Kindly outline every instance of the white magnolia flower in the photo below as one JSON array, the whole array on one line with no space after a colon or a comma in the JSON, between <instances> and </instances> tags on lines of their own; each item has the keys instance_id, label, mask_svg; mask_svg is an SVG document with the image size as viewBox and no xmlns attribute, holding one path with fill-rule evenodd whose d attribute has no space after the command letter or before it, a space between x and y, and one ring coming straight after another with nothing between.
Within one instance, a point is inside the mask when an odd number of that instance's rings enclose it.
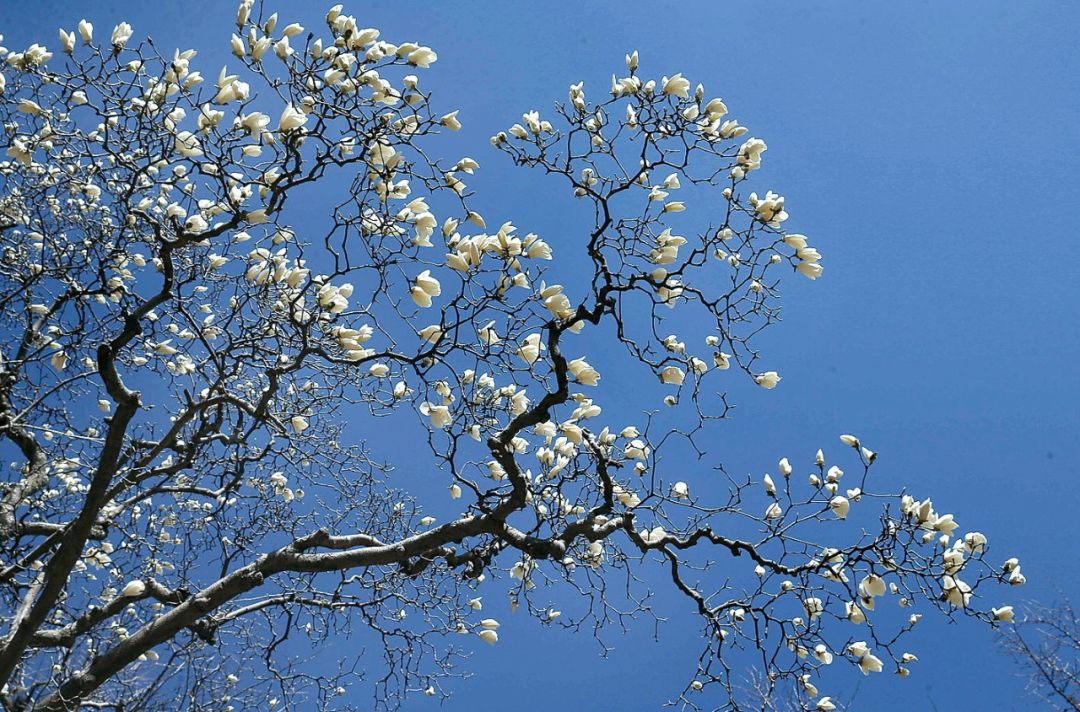
<instances>
[{"instance_id":1,"label":"white magnolia flower","mask_svg":"<svg viewBox=\"0 0 1080 712\"><path fill-rule=\"evenodd\" d=\"M823 273L823 267L820 263L814 262L798 262L795 267L798 272L804 276L812 280L818 279Z\"/></svg>"},{"instance_id":2,"label":"white magnolia flower","mask_svg":"<svg viewBox=\"0 0 1080 712\"><path fill-rule=\"evenodd\" d=\"M65 369L69 361L69 357L65 351L61 350L56 352L51 356L50 361L53 368L58 371L61 371Z\"/></svg>"},{"instance_id":3,"label":"white magnolia flower","mask_svg":"<svg viewBox=\"0 0 1080 712\"><path fill-rule=\"evenodd\" d=\"M133 28L126 22L121 22L112 30L111 41L112 45L116 48L123 48L133 34Z\"/></svg>"},{"instance_id":4,"label":"white magnolia flower","mask_svg":"<svg viewBox=\"0 0 1080 712\"><path fill-rule=\"evenodd\" d=\"M639 533L644 542L651 545L660 542L668 534L662 526L656 526L652 530L642 529Z\"/></svg>"},{"instance_id":5,"label":"white magnolia flower","mask_svg":"<svg viewBox=\"0 0 1080 712\"><path fill-rule=\"evenodd\" d=\"M307 123L308 116L303 112L294 107L292 103L288 103L283 111L279 120L278 130L283 133L291 132L301 128Z\"/></svg>"},{"instance_id":6,"label":"white magnolia flower","mask_svg":"<svg viewBox=\"0 0 1080 712\"><path fill-rule=\"evenodd\" d=\"M43 112L42 107L36 102L30 99L24 98L19 100L16 106L16 110L19 112L28 114L32 116L40 116Z\"/></svg>"},{"instance_id":7,"label":"white magnolia flower","mask_svg":"<svg viewBox=\"0 0 1080 712\"><path fill-rule=\"evenodd\" d=\"M859 666L864 675L868 675L872 672L881 672L883 669L883 664L882 660L868 652L859 659Z\"/></svg>"},{"instance_id":8,"label":"white magnolia flower","mask_svg":"<svg viewBox=\"0 0 1080 712\"><path fill-rule=\"evenodd\" d=\"M659 377L661 383L673 385L682 385L685 378L685 374L683 370L676 366L667 366L660 372Z\"/></svg>"},{"instance_id":9,"label":"white magnolia flower","mask_svg":"<svg viewBox=\"0 0 1080 712\"><path fill-rule=\"evenodd\" d=\"M251 139L256 140L261 137L264 129L269 125L270 117L264 113L258 112L242 115L236 118L234 125L243 128Z\"/></svg>"},{"instance_id":10,"label":"white magnolia flower","mask_svg":"<svg viewBox=\"0 0 1080 712\"><path fill-rule=\"evenodd\" d=\"M738 165L732 171L732 177L738 180L744 178L746 173L760 168L762 154L767 148L765 142L760 139L754 138L749 138L740 147L736 160ZM736 130L737 122L734 126L729 126L729 131Z\"/></svg>"},{"instance_id":11,"label":"white magnolia flower","mask_svg":"<svg viewBox=\"0 0 1080 712\"><path fill-rule=\"evenodd\" d=\"M778 468L781 474L785 477L789 477L792 473L793 470L788 458L785 457L780 460L778 464Z\"/></svg>"},{"instance_id":12,"label":"white magnolia flower","mask_svg":"<svg viewBox=\"0 0 1080 712\"><path fill-rule=\"evenodd\" d=\"M429 417L434 427L445 429L451 425L453 418L447 405L437 405L429 402L425 402L420 405L420 412L424 415Z\"/></svg>"},{"instance_id":13,"label":"white magnolia flower","mask_svg":"<svg viewBox=\"0 0 1080 712\"><path fill-rule=\"evenodd\" d=\"M290 424L293 430L298 434L304 432L309 426L308 420L302 416L299 415L291 417Z\"/></svg>"},{"instance_id":14,"label":"white magnolia flower","mask_svg":"<svg viewBox=\"0 0 1080 712\"><path fill-rule=\"evenodd\" d=\"M661 81L663 94L671 96L676 96L684 99L689 97L690 81L682 76L680 72L669 78L664 76Z\"/></svg>"},{"instance_id":15,"label":"white magnolia flower","mask_svg":"<svg viewBox=\"0 0 1080 712\"><path fill-rule=\"evenodd\" d=\"M859 591L865 597L879 597L885 595L886 589L886 585L883 578L874 574L870 574L863 578L859 585Z\"/></svg>"},{"instance_id":16,"label":"white magnolia flower","mask_svg":"<svg viewBox=\"0 0 1080 712\"><path fill-rule=\"evenodd\" d=\"M177 153L186 157L190 157L201 156L203 153L200 142L197 136L189 131L182 131L176 135L174 142L174 146Z\"/></svg>"},{"instance_id":17,"label":"white magnolia flower","mask_svg":"<svg viewBox=\"0 0 1080 712\"><path fill-rule=\"evenodd\" d=\"M829 666L833 661L833 655L824 644L819 644L815 646L813 654L815 658L824 664Z\"/></svg>"},{"instance_id":18,"label":"white magnolia flower","mask_svg":"<svg viewBox=\"0 0 1080 712\"><path fill-rule=\"evenodd\" d=\"M144 582L140 580L132 580L126 584L121 593L122 596L126 598L133 598L141 596L146 591L146 586Z\"/></svg>"},{"instance_id":19,"label":"white magnolia flower","mask_svg":"<svg viewBox=\"0 0 1080 712\"><path fill-rule=\"evenodd\" d=\"M776 371L768 371L757 375L753 378L757 384L766 389L773 389L782 379Z\"/></svg>"},{"instance_id":20,"label":"white magnolia flower","mask_svg":"<svg viewBox=\"0 0 1080 712\"><path fill-rule=\"evenodd\" d=\"M542 122L538 111L533 110L523 114L523 120L528 130L534 134L540 134L543 129L543 122Z\"/></svg>"},{"instance_id":21,"label":"white magnolia flower","mask_svg":"<svg viewBox=\"0 0 1080 712\"><path fill-rule=\"evenodd\" d=\"M624 447L625 456L630 459L647 460L651 449L640 439L634 439Z\"/></svg>"},{"instance_id":22,"label":"white magnolia flower","mask_svg":"<svg viewBox=\"0 0 1080 712\"><path fill-rule=\"evenodd\" d=\"M772 496L776 494L776 487L774 482L769 474L765 474L763 480L763 485L765 490L768 495Z\"/></svg>"},{"instance_id":23,"label":"white magnolia flower","mask_svg":"<svg viewBox=\"0 0 1080 712\"><path fill-rule=\"evenodd\" d=\"M431 307L433 297L441 295L441 285L439 281L430 274L430 270L424 270L414 279L414 284L410 289L410 296L417 305L423 308Z\"/></svg>"},{"instance_id":24,"label":"white magnolia flower","mask_svg":"<svg viewBox=\"0 0 1080 712\"><path fill-rule=\"evenodd\" d=\"M963 545L968 552L974 554L981 553L985 548L988 542L987 537L980 532L970 532L963 537Z\"/></svg>"},{"instance_id":25,"label":"white magnolia flower","mask_svg":"<svg viewBox=\"0 0 1080 712\"><path fill-rule=\"evenodd\" d=\"M443 332L440 326L434 324L423 328L417 332L418 336L425 342L434 344L443 336Z\"/></svg>"},{"instance_id":26,"label":"white magnolia flower","mask_svg":"<svg viewBox=\"0 0 1080 712\"><path fill-rule=\"evenodd\" d=\"M407 54L407 61L411 64L423 68L427 68L437 60L437 53L428 47L418 47Z\"/></svg>"},{"instance_id":27,"label":"white magnolia flower","mask_svg":"<svg viewBox=\"0 0 1080 712\"><path fill-rule=\"evenodd\" d=\"M23 139L14 138L6 151L6 155L15 159L24 165L29 166L32 162L32 151L29 143ZM0 82L2 82L3 74L0 74ZM0 91L4 87L0 84Z\"/></svg>"},{"instance_id":28,"label":"white magnolia flower","mask_svg":"<svg viewBox=\"0 0 1080 712\"><path fill-rule=\"evenodd\" d=\"M536 333L527 335L516 353L519 357L531 366L537 361L541 352L546 348L542 341L539 333Z\"/></svg>"},{"instance_id":29,"label":"white magnolia flower","mask_svg":"<svg viewBox=\"0 0 1080 712\"><path fill-rule=\"evenodd\" d=\"M847 652L857 658L860 658L869 653L869 647L865 641L857 641L848 645Z\"/></svg>"},{"instance_id":30,"label":"white magnolia flower","mask_svg":"<svg viewBox=\"0 0 1080 712\"><path fill-rule=\"evenodd\" d=\"M479 631L478 635L482 640L490 645L494 645L498 640L498 635L495 630L486 629Z\"/></svg>"},{"instance_id":31,"label":"white magnolia flower","mask_svg":"<svg viewBox=\"0 0 1080 712\"><path fill-rule=\"evenodd\" d=\"M943 598L951 605L958 608L965 607L969 604L972 593L971 586L957 577L950 575L946 575L943 579Z\"/></svg>"},{"instance_id":32,"label":"white magnolia flower","mask_svg":"<svg viewBox=\"0 0 1080 712\"><path fill-rule=\"evenodd\" d=\"M432 304L432 297L418 285L413 285L409 291L410 296L416 305L422 308L429 308Z\"/></svg>"},{"instance_id":33,"label":"white magnolia flower","mask_svg":"<svg viewBox=\"0 0 1080 712\"><path fill-rule=\"evenodd\" d=\"M456 110L441 117L439 123L454 131L459 131L462 125L457 116L460 111Z\"/></svg>"},{"instance_id":34,"label":"white magnolia flower","mask_svg":"<svg viewBox=\"0 0 1080 712\"><path fill-rule=\"evenodd\" d=\"M596 386L600 379L600 375L598 371L586 362L584 358L577 358L567 363L568 369L576 381L584 385L591 386Z\"/></svg>"},{"instance_id":35,"label":"white magnolia flower","mask_svg":"<svg viewBox=\"0 0 1080 712\"><path fill-rule=\"evenodd\" d=\"M188 217L184 222L184 227L185 231L194 234L204 232L208 229L209 225L207 221L200 215L196 214Z\"/></svg>"}]
</instances>

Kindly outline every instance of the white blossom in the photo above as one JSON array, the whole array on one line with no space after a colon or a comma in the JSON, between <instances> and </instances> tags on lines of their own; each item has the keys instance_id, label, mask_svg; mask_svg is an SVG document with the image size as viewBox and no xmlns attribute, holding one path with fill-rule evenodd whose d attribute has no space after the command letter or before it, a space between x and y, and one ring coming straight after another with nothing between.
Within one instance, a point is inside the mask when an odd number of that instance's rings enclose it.
<instances>
[{"instance_id":1,"label":"white blossom","mask_svg":"<svg viewBox=\"0 0 1080 712\"><path fill-rule=\"evenodd\" d=\"M114 48L123 48L133 34L133 28L126 22L121 22L114 27L111 36L111 42Z\"/></svg>"}]
</instances>

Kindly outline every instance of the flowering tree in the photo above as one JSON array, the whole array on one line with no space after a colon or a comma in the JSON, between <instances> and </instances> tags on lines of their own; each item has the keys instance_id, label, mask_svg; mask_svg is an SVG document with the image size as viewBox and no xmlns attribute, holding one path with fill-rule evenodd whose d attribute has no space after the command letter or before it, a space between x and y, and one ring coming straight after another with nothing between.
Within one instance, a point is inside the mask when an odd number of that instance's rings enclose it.
<instances>
[{"instance_id":1,"label":"flowering tree","mask_svg":"<svg viewBox=\"0 0 1080 712\"><path fill-rule=\"evenodd\" d=\"M1017 618L1015 625L1006 628L1000 640L1003 647L1027 675L1029 692L1058 709L1080 711L1080 616L1068 598L1063 598L1059 603L1049 606L1034 603L1026 606L1023 617Z\"/></svg>"},{"instance_id":2,"label":"flowering tree","mask_svg":"<svg viewBox=\"0 0 1080 712\"><path fill-rule=\"evenodd\" d=\"M409 693L437 695L475 642L497 644L499 623L482 612L495 590L544 625L598 630L655 614L650 591L661 580L689 599L702 622L702 655L674 700L683 707L746 709L751 698L789 695L806 709L830 710L827 667L907 674L915 658L902 641L927 610L998 623L1012 617L985 589L1024 581L1017 561L989 557L987 540L921 498L876 487L874 451L844 434L845 458L779 453L771 474L738 479L717 467L705 445L729 406L714 390L741 376L772 390L781 376L765 367L753 337L777 319L779 280L821 277L821 257L803 235L785 232L784 198L772 191L749 192L767 145L729 116L726 104L680 75L647 80L635 52L599 99L580 83L547 115L532 110L490 142L515 163L556 177L593 218L549 242L500 216L487 221L466 182L480 164L472 158L438 159L439 134L460 128L456 111L436 110L416 74L436 61L436 51L413 42L392 44L335 6L315 33L243 0L230 46L236 59L212 79L196 70L194 50L163 54L121 22L104 40L86 20L60 34L60 49L0 50L4 162L0 164L0 433L10 466L0 491L0 586L5 619L0 646L0 697L8 710L200 708L349 707L347 686L371 674L379 704L393 708ZM393 468L393 454L370 435L383 426L425 432L430 464L459 514L436 522L430 493ZM604 388L589 353L615 358L662 389L641 389L640 416L602 411ZM351 635L376 642L384 661L333 652L330 664L313 664L304 652ZM294 224L295 204L324 200L325 225ZM567 286L554 282L562 263L588 275ZM740 659L758 670L751 692ZM681 453L681 477L665 463ZM720 500L697 495L727 489Z\"/></svg>"}]
</instances>

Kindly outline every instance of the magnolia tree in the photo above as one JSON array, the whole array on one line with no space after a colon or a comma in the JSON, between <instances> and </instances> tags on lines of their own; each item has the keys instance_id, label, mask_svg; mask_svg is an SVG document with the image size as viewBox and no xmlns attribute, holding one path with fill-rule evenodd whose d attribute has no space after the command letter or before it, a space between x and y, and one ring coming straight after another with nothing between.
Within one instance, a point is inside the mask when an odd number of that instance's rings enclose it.
<instances>
[{"instance_id":1,"label":"magnolia tree","mask_svg":"<svg viewBox=\"0 0 1080 712\"><path fill-rule=\"evenodd\" d=\"M746 709L752 699L794 699L805 709L834 710L828 687L850 674L909 673L916 658L904 640L926 612L1008 623L1012 612L991 588L1024 583L1017 560L993 555L984 534L963 529L921 493L878 488L874 452L847 434L835 454L777 452L765 475L730 477L705 448L729 406L720 391L741 378L769 390L780 382L753 342L777 317L779 280L821 277L821 257L802 234L787 233L784 197L753 186L767 145L729 116L726 104L679 74L651 80L632 53L609 89L587 93L580 82L549 112L530 111L490 142L515 164L555 176L586 220L546 239L485 211L467 185L479 162L470 157L437 158L440 134L460 128L456 111L436 107L418 76L438 59L427 45L391 42L335 5L322 28L304 28L245 0L238 9L229 67L202 76L193 50L163 53L124 22L104 32L85 21L60 32L58 47L0 48L4 163L0 163L0 433L8 466L0 492L0 685L8 710L366 708L348 688L366 675L380 706L395 707L409 694L441 696L471 650L500 640L493 608L536 618L537 625L597 631L658 618L656 587L671 586L701 618L701 654L669 699L680 707ZM635 412L605 412L600 359L618 364L619 380L651 379ZM430 463L423 475L392 469L402 449L365 436L388 428L420 434L407 458ZM562 263L577 270L572 283L557 283Z\"/></svg>"},{"instance_id":2,"label":"magnolia tree","mask_svg":"<svg viewBox=\"0 0 1080 712\"><path fill-rule=\"evenodd\" d=\"M1022 616L1017 618L1015 626L1008 627L999 642L1026 674L1028 691L1056 709L1080 712L1080 614L1066 597L1058 603L1050 606L1033 603L1026 605Z\"/></svg>"}]
</instances>

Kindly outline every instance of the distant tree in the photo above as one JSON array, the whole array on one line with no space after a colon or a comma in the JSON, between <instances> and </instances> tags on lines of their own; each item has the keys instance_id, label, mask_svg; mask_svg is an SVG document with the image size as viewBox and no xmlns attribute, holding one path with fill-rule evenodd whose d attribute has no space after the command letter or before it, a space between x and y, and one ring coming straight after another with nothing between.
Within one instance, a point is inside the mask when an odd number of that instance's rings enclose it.
<instances>
[{"instance_id":1,"label":"distant tree","mask_svg":"<svg viewBox=\"0 0 1080 712\"><path fill-rule=\"evenodd\" d=\"M1005 628L1001 640L1003 646L1029 676L1028 691L1051 704L1056 709L1080 711L1080 620L1071 602L1066 598L1054 606L1027 604L1024 615L1016 620L1015 625Z\"/></svg>"},{"instance_id":2,"label":"distant tree","mask_svg":"<svg viewBox=\"0 0 1080 712\"><path fill-rule=\"evenodd\" d=\"M634 55L598 101L577 83L549 115L532 111L490 142L519 165L555 175L594 217L551 240L520 231L505 216L485 221L466 182L479 166L474 158L438 159L439 133L459 128L457 112L437 110L415 73L438 59L428 46L389 43L335 6L321 32L285 23L247 0L239 6L231 67L204 78L191 50L162 53L123 22L103 37L86 21L60 35L60 48L2 49L0 201L0 435L9 468L0 492L0 698L6 710L107 710L368 708L346 689L368 674L379 707L396 707L407 694L444 695L443 680L477 642L497 643L499 622L484 613L496 588L541 625L596 631L658 616L644 572L655 564L701 616L701 660L674 701L678 706L746 709L754 696L791 695L806 709L833 709L820 675L828 664L905 675L914 659L901 642L928 609L994 623L1008 614L978 599L990 585L1024 582L1016 561L989 560L986 536L960 530L952 516L870 477L876 454L845 434L846 458L784 457L765 476L729 476L705 452L728 401L713 390L741 375L767 390L780 381L753 345L754 336L777 320L780 277L819 278L822 258L802 234L787 233L784 197L745 189L767 146L682 75L646 80ZM412 429L459 514L434 522L428 474L391 470L404 455L385 446L385 433ZM603 384L639 395L640 412L602 412L600 374L588 360L622 359L628 382ZM565 286L551 281L553 253L589 276ZM747 667L734 667L740 649L751 651L760 682L746 695ZM358 640L381 647L381 663L362 653Z\"/></svg>"}]
</instances>

